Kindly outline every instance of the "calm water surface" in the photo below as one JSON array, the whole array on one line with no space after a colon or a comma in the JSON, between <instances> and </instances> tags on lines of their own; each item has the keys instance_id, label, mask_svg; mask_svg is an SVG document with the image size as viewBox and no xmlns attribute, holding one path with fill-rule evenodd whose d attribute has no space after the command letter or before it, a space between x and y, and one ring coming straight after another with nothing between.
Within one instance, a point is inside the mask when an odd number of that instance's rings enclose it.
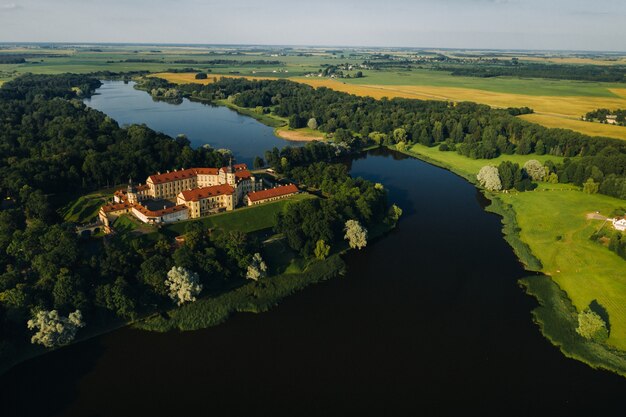
<instances>
[{"instance_id":1,"label":"calm water surface","mask_svg":"<svg viewBox=\"0 0 626 417\"><path fill-rule=\"evenodd\" d=\"M121 125L144 123L155 130L175 137L180 134L185 134L191 142L192 146L196 147L207 144L216 149L225 148L231 150L239 162L251 164L255 156L263 156L264 151L276 147L282 148L287 145L300 146L302 142L287 141L275 136L272 129L249 117L243 116L225 107L218 107L184 99L181 104L176 105L161 101L154 101L150 95L134 88L134 82L125 83L121 81L103 81L102 87L97 90L97 94L86 100L86 104L109 115Z\"/></svg>"},{"instance_id":2,"label":"calm water surface","mask_svg":"<svg viewBox=\"0 0 626 417\"><path fill-rule=\"evenodd\" d=\"M593 416L624 415L625 379L566 358L540 335L529 314L535 303L515 282L526 274L502 237L499 217L484 211L485 199L472 185L447 171L400 155L381 150L352 161L351 173L385 184L392 200L405 209L399 227L389 235L346 257L349 270L346 276L307 289L287 299L267 314L237 314L221 326L193 332L160 334L123 329L24 363L0 378L3 415L76 416L288 415L292 416L343 415L576 415Z\"/></svg>"}]
</instances>

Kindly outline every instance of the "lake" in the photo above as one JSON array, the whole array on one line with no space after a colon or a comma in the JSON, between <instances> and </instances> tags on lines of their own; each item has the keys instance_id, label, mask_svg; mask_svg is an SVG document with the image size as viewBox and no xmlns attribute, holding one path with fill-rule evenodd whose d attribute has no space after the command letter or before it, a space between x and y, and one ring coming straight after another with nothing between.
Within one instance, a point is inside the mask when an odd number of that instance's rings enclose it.
<instances>
[{"instance_id":1,"label":"lake","mask_svg":"<svg viewBox=\"0 0 626 417\"><path fill-rule=\"evenodd\" d=\"M404 213L397 229L361 250L346 255L347 275L309 288L284 300L279 306L266 314L237 314L218 327L191 332L151 333L125 328L30 360L0 377L1 415L72 416L287 415L291 416L362 415L550 415L623 416L626 379L566 358L540 334L530 315L537 302L521 290L516 281L527 274L502 236L500 218L483 210L488 203L476 188L453 173L400 154L384 150L372 151L349 162L351 173L383 184ZM251 121L246 140L263 137L267 129ZM121 102L116 112L133 112L134 105ZM180 107L169 105L176 115Z\"/></svg>"},{"instance_id":2,"label":"lake","mask_svg":"<svg viewBox=\"0 0 626 417\"><path fill-rule=\"evenodd\" d=\"M135 82L103 81L103 84L91 98L84 100L87 105L112 117L121 125L144 124L155 130L174 137L180 134L186 135L194 148L207 144L216 149L224 148L232 151L237 161L252 166L253 159L257 156L263 157L264 152L275 147L281 148L287 145L300 146L304 143L284 140L275 136L272 128L264 125L252 118L241 115L227 107L211 105L184 99L181 104L173 104L162 101L156 101L147 93L134 88Z\"/></svg>"}]
</instances>

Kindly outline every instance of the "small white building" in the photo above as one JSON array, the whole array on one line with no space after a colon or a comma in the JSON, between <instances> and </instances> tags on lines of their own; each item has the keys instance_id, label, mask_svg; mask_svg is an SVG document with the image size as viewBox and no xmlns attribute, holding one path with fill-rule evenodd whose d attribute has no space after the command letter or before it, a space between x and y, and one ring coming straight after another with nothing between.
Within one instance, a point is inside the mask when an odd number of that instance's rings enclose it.
<instances>
[{"instance_id":1,"label":"small white building","mask_svg":"<svg viewBox=\"0 0 626 417\"><path fill-rule=\"evenodd\" d=\"M621 218L623 219L612 219L612 223L614 228L619 231L626 231L626 218Z\"/></svg>"}]
</instances>

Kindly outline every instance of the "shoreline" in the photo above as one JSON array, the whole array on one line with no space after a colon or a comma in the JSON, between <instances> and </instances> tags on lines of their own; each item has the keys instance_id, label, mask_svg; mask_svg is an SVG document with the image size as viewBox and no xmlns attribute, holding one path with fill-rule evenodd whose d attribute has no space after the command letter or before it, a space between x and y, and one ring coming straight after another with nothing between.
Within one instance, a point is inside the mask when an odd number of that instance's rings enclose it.
<instances>
[{"instance_id":1,"label":"shoreline","mask_svg":"<svg viewBox=\"0 0 626 417\"><path fill-rule=\"evenodd\" d=\"M201 330L221 325L236 313L248 313L259 314L268 311L277 306L285 298L308 287L344 275L347 266L341 257L351 250L346 245L323 260L312 259L300 272L283 273L271 276L257 282L248 282L216 296L209 296L199 299L195 303L189 304L163 311L154 311L134 320L128 321L115 320L105 325L95 328L66 345L51 348L47 348L29 343L18 346L20 353L10 360L0 364L0 376L23 363L66 347L80 343L126 327L130 327L143 331L160 332ZM370 242L374 242L382 238L397 227L397 222L391 225L383 221L371 230ZM199 314L193 310L202 310L208 307L211 314ZM257 304L251 304L251 298L257 300ZM264 292L267 297L260 297ZM169 319L163 319L166 314ZM249 296L253 293L254 297Z\"/></svg>"},{"instance_id":2,"label":"shoreline","mask_svg":"<svg viewBox=\"0 0 626 417\"><path fill-rule=\"evenodd\" d=\"M544 273L542 263L533 253L529 245L521 238L514 206L503 201L498 195L480 188L473 177L448 164L408 150L401 151L389 146L384 147L447 170L466 180L476 187L492 203L484 209L501 217L503 237L512 249L519 261L529 273L535 273L535 275L519 279L518 284L526 293L537 301L538 306L531 310L532 320L538 327L542 335L566 357L580 361L593 368L610 371L626 378L626 353L605 343L598 343L584 339L576 334L577 320L577 310L568 295L549 274Z\"/></svg>"}]
</instances>

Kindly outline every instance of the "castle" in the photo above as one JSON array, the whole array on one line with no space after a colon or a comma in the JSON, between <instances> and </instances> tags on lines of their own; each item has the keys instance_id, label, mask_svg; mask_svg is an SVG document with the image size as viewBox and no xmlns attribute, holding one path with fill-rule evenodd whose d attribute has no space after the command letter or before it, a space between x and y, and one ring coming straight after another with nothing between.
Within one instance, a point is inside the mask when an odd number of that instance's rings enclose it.
<instances>
[{"instance_id":1,"label":"castle","mask_svg":"<svg viewBox=\"0 0 626 417\"><path fill-rule=\"evenodd\" d=\"M107 232L111 232L111 224L121 215L129 213L144 223L157 224L170 223L183 220L200 218L215 213L234 210L238 205L255 205L287 197L299 192L298 188L292 184L263 190L263 181L254 177L245 164L233 164L231 160L230 166L219 168L191 168L150 175L144 185L134 185L131 179L127 188L114 192L113 202L102 206L99 212L99 218Z\"/></svg>"}]
</instances>

